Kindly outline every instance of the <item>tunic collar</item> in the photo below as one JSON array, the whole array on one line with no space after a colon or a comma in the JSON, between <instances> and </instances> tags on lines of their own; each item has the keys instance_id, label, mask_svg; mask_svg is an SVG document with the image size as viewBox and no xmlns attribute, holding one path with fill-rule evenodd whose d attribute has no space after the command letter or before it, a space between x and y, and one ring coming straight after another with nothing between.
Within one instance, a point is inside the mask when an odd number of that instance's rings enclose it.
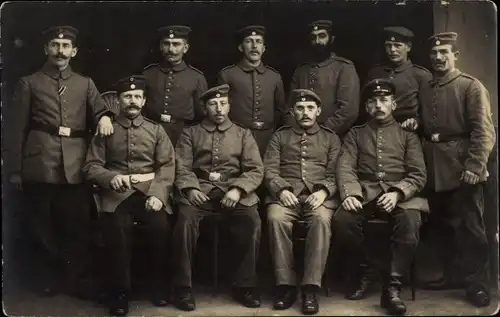
<instances>
[{"instance_id":1,"label":"tunic collar","mask_svg":"<svg viewBox=\"0 0 500 317\"><path fill-rule=\"evenodd\" d=\"M136 127L140 126L144 121L144 119L142 115L140 114L132 120L131 120L123 115L121 112L119 115L115 117L115 121L117 122L125 128L130 128L132 124L133 125Z\"/></svg>"},{"instance_id":2,"label":"tunic collar","mask_svg":"<svg viewBox=\"0 0 500 317\"><path fill-rule=\"evenodd\" d=\"M52 65L47 62L48 63L45 63L42 69L43 72L52 78L56 80L60 78L65 79L69 78L71 76L72 72L71 66L69 64L61 73L58 68Z\"/></svg>"},{"instance_id":3,"label":"tunic collar","mask_svg":"<svg viewBox=\"0 0 500 317\"><path fill-rule=\"evenodd\" d=\"M330 64L335 60L336 54L332 52L330 53L330 57L321 62L317 63L318 62L310 62L310 65L314 67L323 67Z\"/></svg>"},{"instance_id":4,"label":"tunic collar","mask_svg":"<svg viewBox=\"0 0 500 317\"><path fill-rule=\"evenodd\" d=\"M215 129L219 130L221 132L228 130L233 124L231 120L228 118L222 123L223 124L217 125L207 118L206 118L202 120L201 124L203 128L210 132L214 132Z\"/></svg>"},{"instance_id":5,"label":"tunic collar","mask_svg":"<svg viewBox=\"0 0 500 317\"><path fill-rule=\"evenodd\" d=\"M374 119L371 119L368 124L373 128L376 129L390 126L397 123L392 115L383 121L382 122Z\"/></svg>"},{"instance_id":6,"label":"tunic collar","mask_svg":"<svg viewBox=\"0 0 500 317\"><path fill-rule=\"evenodd\" d=\"M391 66L393 65L387 64L387 66L385 68L386 71L393 71L397 73L403 72L404 71L413 66L412 62L409 60L407 60L407 61L400 65L396 67Z\"/></svg>"},{"instance_id":7,"label":"tunic collar","mask_svg":"<svg viewBox=\"0 0 500 317\"><path fill-rule=\"evenodd\" d=\"M242 59L237 65L244 71L247 72L251 72L254 70L255 70L261 74L263 74L264 73L266 69L263 62L261 62L259 66L255 67L249 64L247 60L246 59Z\"/></svg>"},{"instance_id":8,"label":"tunic collar","mask_svg":"<svg viewBox=\"0 0 500 317\"><path fill-rule=\"evenodd\" d=\"M292 128L294 132L301 135L305 133L312 135L312 134L316 134L320 129L320 127L316 121L313 126L307 129L303 129L294 119L294 121L292 124Z\"/></svg>"},{"instance_id":9,"label":"tunic collar","mask_svg":"<svg viewBox=\"0 0 500 317\"><path fill-rule=\"evenodd\" d=\"M176 71L174 72L179 72L187 68L187 64L183 61L180 63L172 66L172 65L164 61L163 60L160 64L160 69L164 72L168 72L171 70Z\"/></svg>"},{"instance_id":10,"label":"tunic collar","mask_svg":"<svg viewBox=\"0 0 500 317\"><path fill-rule=\"evenodd\" d=\"M459 69L455 68L455 69L447 73L445 76L441 77L435 77L429 81L432 86L437 85L441 86L448 83L461 75L462 73Z\"/></svg>"}]
</instances>

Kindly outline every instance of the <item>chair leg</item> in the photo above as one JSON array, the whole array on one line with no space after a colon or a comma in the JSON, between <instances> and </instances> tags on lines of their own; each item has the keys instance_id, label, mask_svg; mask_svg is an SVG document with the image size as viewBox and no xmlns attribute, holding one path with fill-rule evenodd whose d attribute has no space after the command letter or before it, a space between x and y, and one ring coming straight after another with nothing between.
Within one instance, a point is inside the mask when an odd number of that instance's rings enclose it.
<instances>
[{"instance_id":1,"label":"chair leg","mask_svg":"<svg viewBox=\"0 0 500 317\"><path fill-rule=\"evenodd\" d=\"M218 220L216 220L214 232L213 249L212 259L213 261L212 268L213 288L212 292L212 296L215 297L217 296L218 288L218 261L219 233L219 224Z\"/></svg>"},{"instance_id":2,"label":"chair leg","mask_svg":"<svg viewBox=\"0 0 500 317\"><path fill-rule=\"evenodd\" d=\"M410 282L411 286L412 300L415 301L416 295L416 267L415 263L416 261L416 257L414 254L410 267Z\"/></svg>"}]
</instances>

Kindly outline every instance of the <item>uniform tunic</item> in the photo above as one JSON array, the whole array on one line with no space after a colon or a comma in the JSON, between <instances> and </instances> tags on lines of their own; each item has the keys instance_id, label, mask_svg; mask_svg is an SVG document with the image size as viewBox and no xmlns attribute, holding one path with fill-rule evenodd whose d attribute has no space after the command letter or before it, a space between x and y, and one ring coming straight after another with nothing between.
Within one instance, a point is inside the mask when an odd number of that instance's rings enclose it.
<instances>
[{"instance_id":1,"label":"uniform tunic","mask_svg":"<svg viewBox=\"0 0 500 317\"><path fill-rule=\"evenodd\" d=\"M297 89L308 89L314 92L321 98L322 104L322 111L318 119L319 123L324 125L332 130L340 136L343 136L357 119L359 112L359 92L360 94L359 79L354 64L349 60L338 56L332 53L329 59L319 63L311 62L298 66L293 75L290 87L290 91ZM290 123L293 118L286 120Z\"/></svg>"}]
</instances>

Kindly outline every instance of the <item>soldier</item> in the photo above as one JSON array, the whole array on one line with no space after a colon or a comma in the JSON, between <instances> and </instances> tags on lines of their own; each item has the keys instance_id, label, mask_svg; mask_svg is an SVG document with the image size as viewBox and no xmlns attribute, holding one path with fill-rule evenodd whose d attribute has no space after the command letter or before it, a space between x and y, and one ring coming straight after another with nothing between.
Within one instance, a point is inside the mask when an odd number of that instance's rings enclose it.
<instances>
[{"instance_id":1,"label":"soldier","mask_svg":"<svg viewBox=\"0 0 500 317\"><path fill-rule=\"evenodd\" d=\"M294 125L281 127L272 137L264 157L265 173L265 183L271 195L267 200L270 243L274 266L277 288L274 309L282 310L290 307L296 299L296 273L293 268L293 246L291 238L293 222L299 219L308 220L308 228L305 247L304 273L302 280L302 313L307 314L316 314L320 309L315 295L316 289L320 288L329 252L331 233L331 220L333 213L339 202L335 198L337 191L335 176L335 166L341 143L339 138L332 130L318 125L316 121L322 110L320 98L311 90L297 89L291 92L291 97L294 102L293 112L295 119Z\"/></svg>"},{"instance_id":2,"label":"soldier","mask_svg":"<svg viewBox=\"0 0 500 317\"><path fill-rule=\"evenodd\" d=\"M495 142L495 132L493 128L489 93L479 80L457 69L455 65L459 55L456 42L458 34L451 32L437 34L429 38L430 46L430 57L434 78L422 92L422 122L425 139L423 145L424 153L428 169L428 195L431 212L429 223L439 230L440 238L444 245L443 259L444 263L443 278L428 283L427 289L465 288L468 300L479 308L490 304L490 294L488 284L488 247L483 218L483 185L488 175L486 164ZM455 269L452 265L454 256L462 266L462 276L457 277L452 276Z\"/></svg>"},{"instance_id":3,"label":"soldier","mask_svg":"<svg viewBox=\"0 0 500 317\"><path fill-rule=\"evenodd\" d=\"M231 88L229 96L232 105L229 117L233 122L251 130L260 150L261 156L263 156L270 138L275 129L281 121L286 111L283 83L280 74L274 69L262 62L262 56L266 49L264 39L266 30L264 26L251 25L239 30L237 34L239 51L243 53L243 58L238 64L229 66L220 71L218 75L218 84L228 84Z\"/></svg>"},{"instance_id":4,"label":"soldier","mask_svg":"<svg viewBox=\"0 0 500 317\"><path fill-rule=\"evenodd\" d=\"M256 281L256 270L261 232L261 222L257 208L259 200L254 191L261 184L263 177L263 166L257 145L250 131L235 124L228 117L230 107L228 96L230 88L225 84L208 90L200 97L205 106L206 117L201 123L185 129L180 138L176 148L176 178L175 185L178 190L179 212L173 235L173 257L176 262L174 282L176 287L174 304L181 310L190 311L195 310L195 301L192 293L191 266L199 233L199 224L202 218L218 213L222 216L226 216L230 224L230 230L235 242L235 257L238 267L235 274L233 296L236 301L247 307L260 307L260 300L255 292Z\"/></svg>"},{"instance_id":5,"label":"soldier","mask_svg":"<svg viewBox=\"0 0 500 317\"><path fill-rule=\"evenodd\" d=\"M164 58L161 62L149 65L144 68L143 74L146 78L147 84L147 102L143 110L145 117L153 120L164 127L174 147L184 126L201 118L202 114L201 105L199 105L199 97L207 88L207 82L202 72L192 66L185 63L183 59L190 47L188 36L191 31L190 27L179 25L160 27L157 31L160 37L160 51Z\"/></svg>"},{"instance_id":6,"label":"soldier","mask_svg":"<svg viewBox=\"0 0 500 317\"><path fill-rule=\"evenodd\" d=\"M167 248L170 230L166 212L172 213L168 198L172 190L175 173L175 160L173 147L164 129L158 124L142 116L140 112L144 105L145 79L141 76L129 76L118 81L115 85L121 110L113 124L115 134L105 138L94 135L83 170L87 179L100 187L100 217L103 239L106 251L106 269L109 280L108 287L110 298L110 315L115 316L125 316L128 312L128 294L130 290L130 266L131 258L130 241L131 227L134 221L139 221L147 234L146 240L151 249L148 262L151 268L152 286L151 302L156 306L167 306L165 284Z\"/></svg>"},{"instance_id":7,"label":"soldier","mask_svg":"<svg viewBox=\"0 0 500 317\"><path fill-rule=\"evenodd\" d=\"M43 33L44 49L48 59L42 69L33 74L21 78L16 88L13 99L14 118L9 122L14 122L7 156L6 169L11 181L18 189L22 189L31 205L28 217L33 227L35 237L40 243L44 250L43 258L38 261L37 266L40 270L41 286L42 294L50 296L62 290L58 281L61 263L66 269L66 285L70 293L85 295L89 285L83 278L89 258L88 252L90 220L89 191L83 181L81 170L90 138L90 131L97 125L97 132L102 135L109 135L113 133L113 128L110 118L112 114L107 108L92 80L72 71L70 60L77 55L78 49L76 42L78 30L70 26L56 26L48 29Z\"/></svg>"},{"instance_id":8,"label":"soldier","mask_svg":"<svg viewBox=\"0 0 500 317\"><path fill-rule=\"evenodd\" d=\"M331 51L331 45L334 40L331 21L319 20L309 25L310 29L310 38L312 58L310 62L300 65L295 71L291 81L290 90L299 89L308 89L316 93L322 99L322 110L318 120L318 124L323 124L332 130L341 137L345 134L356 120L359 112L359 79L355 67L351 61L337 55ZM287 121L289 124L294 122L291 116Z\"/></svg>"},{"instance_id":9,"label":"soldier","mask_svg":"<svg viewBox=\"0 0 500 317\"><path fill-rule=\"evenodd\" d=\"M409 54L412 48L413 32L401 26L390 26L383 29L384 48L386 56L386 61L373 67L368 73L367 78L367 82L377 78L387 78L391 79L396 88L395 100L397 107L393 114L396 121L402 124L404 128L413 129L417 123L420 104L419 100L421 87L431 79L432 75L426 68L412 63L409 58Z\"/></svg>"},{"instance_id":10,"label":"soldier","mask_svg":"<svg viewBox=\"0 0 500 317\"><path fill-rule=\"evenodd\" d=\"M423 189L426 181L426 173L422 149L418 136L414 133L405 130L393 119L392 112L396 107L394 100L394 86L388 79L374 79L364 87L362 99L365 100L366 110L373 118L368 123L362 126L352 128L346 136L337 165L337 178L342 204L334 216L335 231L340 242L348 248L349 252L350 267L358 268L365 257L363 229L363 222L372 218L387 220L392 228L390 261L386 267L382 268L382 291L380 304L391 314L404 314L407 308L400 297L401 287L401 279L413 257L419 240L419 229L421 221L420 211L428 211L427 201L414 195ZM353 292L345 294L348 299L359 299L364 297L366 277L363 272L357 272L359 280Z\"/></svg>"}]
</instances>

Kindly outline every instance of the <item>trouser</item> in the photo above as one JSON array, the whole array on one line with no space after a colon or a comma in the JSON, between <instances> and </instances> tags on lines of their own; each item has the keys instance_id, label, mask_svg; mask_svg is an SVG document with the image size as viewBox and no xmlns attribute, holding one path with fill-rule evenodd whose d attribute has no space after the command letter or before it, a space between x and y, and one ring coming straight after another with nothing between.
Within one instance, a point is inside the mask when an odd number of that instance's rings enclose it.
<instances>
[{"instance_id":1,"label":"trouser","mask_svg":"<svg viewBox=\"0 0 500 317\"><path fill-rule=\"evenodd\" d=\"M147 267L152 287L150 291L160 294L167 291L168 282L167 277L167 264L170 230L168 215L163 211L145 211L146 196L141 193L136 192L118 205L114 212L101 212L99 215L105 251L105 259L107 286L110 292L129 292L131 287L132 229L135 221L141 227L141 231L144 235L144 247L146 256L143 260Z\"/></svg>"},{"instance_id":2,"label":"trouser","mask_svg":"<svg viewBox=\"0 0 500 317\"><path fill-rule=\"evenodd\" d=\"M322 276L326 266L329 250L332 231L331 230L331 220L334 210L321 206L313 210L299 207L292 209L273 203L268 206L268 227L270 243L270 249L273 260L276 281L276 285L296 285L296 273L294 269L293 243L292 238L293 223L297 220L302 219L306 219L308 228L305 243L304 266L304 272L301 285L314 285L321 287Z\"/></svg>"},{"instance_id":3,"label":"trouser","mask_svg":"<svg viewBox=\"0 0 500 317\"><path fill-rule=\"evenodd\" d=\"M199 228L200 222L203 218L213 216L222 216L227 217L234 250L232 253L234 261L238 265L233 280L234 286L241 287L255 287L257 282L256 271L256 266L258 258L261 232L261 221L257 209L257 204L253 206L246 206L239 204L233 209L223 208L220 203L220 197L216 197L199 207L184 204L180 203L178 217L173 234L173 257L175 260L175 275L174 282L176 286L192 287L192 262L196 249L197 242L199 235Z\"/></svg>"},{"instance_id":4,"label":"trouser","mask_svg":"<svg viewBox=\"0 0 500 317\"><path fill-rule=\"evenodd\" d=\"M90 216L90 208L89 204L90 192L86 185L78 184L24 183L24 191L30 204L29 219L35 237L42 246L42 259L35 259L38 270L43 284L52 284L59 278L58 267L62 264L66 271L66 281L69 287L75 286L88 272L90 260L89 250Z\"/></svg>"},{"instance_id":5,"label":"trouser","mask_svg":"<svg viewBox=\"0 0 500 317\"><path fill-rule=\"evenodd\" d=\"M348 256L350 263L349 267L357 269L366 261L366 257L367 251L365 247L363 229L365 224L371 217L380 218L387 220L392 229L391 233L390 260L387 266L381 269L385 280L389 277L394 277L398 282L405 273L411 262L419 240L419 230L421 223L420 211L411 209L404 209L397 207L390 213L378 210L374 203L370 203L364 206L363 211L358 212L354 211L348 211L341 207L335 212L334 220L336 235L340 243L344 245L348 251Z\"/></svg>"},{"instance_id":6,"label":"trouser","mask_svg":"<svg viewBox=\"0 0 500 317\"><path fill-rule=\"evenodd\" d=\"M451 191L439 192L428 192L428 199L431 212L429 216L429 223L439 234L442 249L443 273L446 280L462 279L469 287L480 288L488 292L489 258L488 245L483 218L483 184L472 185L463 183L459 188ZM458 270L459 277L452 275Z\"/></svg>"}]
</instances>

